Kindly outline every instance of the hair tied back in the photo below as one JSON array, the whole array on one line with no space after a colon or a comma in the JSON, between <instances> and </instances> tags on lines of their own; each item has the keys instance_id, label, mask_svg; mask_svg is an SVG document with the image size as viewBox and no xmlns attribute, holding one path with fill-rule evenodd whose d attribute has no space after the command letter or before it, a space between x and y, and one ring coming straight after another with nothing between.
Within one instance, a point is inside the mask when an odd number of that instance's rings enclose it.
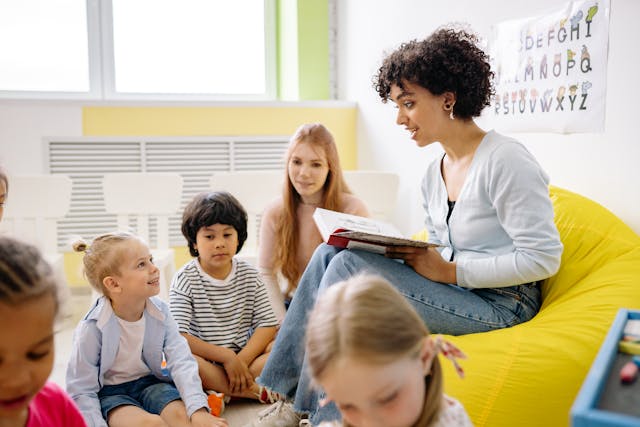
<instances>
[{"instance_id":1,"label":"hair tied back","mask_svg":"<svg viewBox=\"0 0 640 427\"><path fill-rule=\"evenodd\" d=\"M83 252L87 251L88 247L89 246L87 242L79 236L72 236L69 240L72 248L74 252Z\"/></svg>"}]
</instances>

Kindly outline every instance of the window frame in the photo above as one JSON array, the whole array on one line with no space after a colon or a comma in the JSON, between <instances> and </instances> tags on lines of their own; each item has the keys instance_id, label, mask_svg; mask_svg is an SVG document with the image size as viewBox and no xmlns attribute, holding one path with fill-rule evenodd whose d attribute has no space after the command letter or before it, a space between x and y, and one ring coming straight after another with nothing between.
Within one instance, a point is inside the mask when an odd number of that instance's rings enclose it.
<instances>
[{"instance_id":1,"label":"window frame","mask_svg":"<svg viewBox=\"0 0 640 427\"><path fill-rule=\"evenodd\" d=\"M85 0L87 19L87 34L89 81L89 91L84 92L54 91L20 90L0 90L0 100L16 99L57 100L97 100L102 99L101 80L101 69L100 64L101 58L101 54L99 20L99 0Z\"/></svg>"},{"instance_id":2,"label":"window frame","mask_svg":"<svg viewBox=\"0 0 640 427\"><path fill-rule=\"evenodd\" d=\"M218 94L214 93L198 94L132 93L115 91L115 67L113 27L112 0L86 0L89 73L89 92L39 91L14 91L0 90L0 100L18 99L33 100L75 100L98 101L252 101L277 100L277 75L276 0L263 0L265 13L265 94Z\"/></svg>"}]
</instances>

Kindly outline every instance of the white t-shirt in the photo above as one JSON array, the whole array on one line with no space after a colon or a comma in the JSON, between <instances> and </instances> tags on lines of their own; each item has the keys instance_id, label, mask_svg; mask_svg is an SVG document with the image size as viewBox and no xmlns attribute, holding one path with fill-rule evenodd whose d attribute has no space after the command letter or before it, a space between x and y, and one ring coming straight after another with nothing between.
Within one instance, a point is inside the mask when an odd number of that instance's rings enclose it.
<instances>
[{"instance_id":1,"label":"white t-shirt","mask_svg":"<svg viewBox=\"0 0 640 427\"><path fill-rule=\"evenodd\" d=\"M147 365L142 361L142 351L145 328L145 318L144 314L139 320L132 322L127 321L117 317L121 330L119 344L117 352L112 368L105 373L104 380L104 385L116 385L135 380L147 375L151 372Z\"/></svg>"}]
</instances>

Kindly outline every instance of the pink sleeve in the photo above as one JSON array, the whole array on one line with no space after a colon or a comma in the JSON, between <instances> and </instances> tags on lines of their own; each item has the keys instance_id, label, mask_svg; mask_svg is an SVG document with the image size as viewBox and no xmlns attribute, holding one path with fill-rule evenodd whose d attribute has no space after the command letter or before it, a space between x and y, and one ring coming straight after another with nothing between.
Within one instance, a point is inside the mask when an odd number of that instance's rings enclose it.
<instances>
[{"instance_id":1,"label":"pink sleeve","mask_svg":"<svg viewBox=\"0 0 640 427\"><path fill-rule=\"evenodd\" d=\"M262 216L260 226L258 248L258 267L267 271L272 272L274 263L273 258L275 247L275 221L277 213L281 210L281 203L279 200L270 204L265 210Z\"/></svg>"},{"instance_id":2,"label":"pink sleeve","mask_svg":"<svg viewBox=\"0 0 640 427\"><path fill-rule=\"evenodd\" d=\"M343 212L346 213L365 217L369 217L370 214L366 205L361 199L352 194L345 194L343 201Z\"/></svg>"},{"instance_id":3,"label":"pink sleeve","mask_svg":"<svg viewBox=\"0 0 640 427\"><path fill-rule=\"evenodd\" d=\"M281 208L281 202L278 201L271 204L265 209L261 220L258 247L258 270L267 290L270 302L277 319L280 323L286 314L286 310L284 304L284 297L281 291L277 273L274 269L274 261L273 257L275 250L275 220L277 213Z\"/></svg>"},{"instance_id":4,"label":"pink sleeve","mask_svg":"<svg viewBox=\"0 0 640 427\"><path fill-rule=\"evenodd\" d=\"M85 421L81 413L71 398L65 393L64 398L64 407L65 421L64 425L71 427L86 427Z\"/></svg>"},{"instance_id":5,"label":"pink sleeve","mask_svg":"<svg viewBox=\"0 0 640 427\"><path fill-rule=\"evenodd\" d=\"M86 427L86 424L79 410L75 404L65 391L56 384L52 382L47 382L34 398L29 407L29 418L26 427Z\"/></svg>"}]
</instances>

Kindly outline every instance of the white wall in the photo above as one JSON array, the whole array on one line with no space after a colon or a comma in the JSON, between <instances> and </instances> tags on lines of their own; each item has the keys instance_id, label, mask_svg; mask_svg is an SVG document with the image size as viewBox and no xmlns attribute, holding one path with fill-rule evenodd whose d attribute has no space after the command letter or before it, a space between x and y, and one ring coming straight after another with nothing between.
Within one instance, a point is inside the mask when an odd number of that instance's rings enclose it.
<instances>
[{"instance_id":1,"label":"white wall","mask_svg":"<svg viewBox=\"0 0 640 427\"><path fill-rule=\"evenodd\" d=\"M422 213L419 183L427 163L441 151L438 144L418 150L405 131L395 124L395 109L389 104L382 104L372 86L372 77L381 63L384 53L413 38L424 38L439 26L452 22L466 22L483 37L489 37L491 25L504 20L522 18L555 9L569 1L547 0L530 1L500 0L451 0L447 2L420 0L350 0L338 3L338 93L340 98L359 103L358 150L359 168L395 171L401 175L400 208L396 214L396 222L407 234L422 228ZM609 52L605 132L600 134L574 134L570 135L521 133L512 135L524 142L549 174L552 183L584 195L606 206L640 234L640 120L636 107L640 94L637 72L640 67L640 58L637 54L637 24L640 13L640 0L611 0Z\"/></svg>"},{"instance_id":2,"label":"white wall","mask_svg":"<svg viewBox=\"0 0 640 427\"><path fill-rule=\"evenodd\" d=\"M10 175L20 175L46 173L46 152L43 138L49 136L82 136L82 113L81 106L75 103L55 102L4 101L0 103L0 162Z\"/></svg>"}]
</instances>

